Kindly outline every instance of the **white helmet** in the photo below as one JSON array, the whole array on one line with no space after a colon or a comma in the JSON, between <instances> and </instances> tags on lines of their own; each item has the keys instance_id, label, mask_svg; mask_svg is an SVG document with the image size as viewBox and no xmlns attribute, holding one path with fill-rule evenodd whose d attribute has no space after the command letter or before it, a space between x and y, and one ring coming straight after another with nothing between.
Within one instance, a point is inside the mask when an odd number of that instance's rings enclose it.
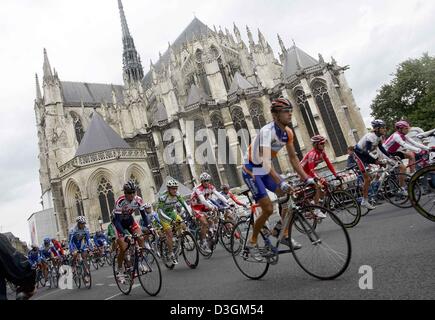
<instances>
[{"instance_id":1,"label":"white helmet","mask_svg":"<svg viewBox=\"0 0 435 320\"><path fill-rule=\"evenodd\" d=\"M146 209L152 208L152 204L148 203L145 203L144 206L145 210Z\"/></svg>"},{"instance_id":2,"label":"white helmet","mask_svg":"<svg viewBox=\"0 0 435 320\"><path fill-rule=\"evenodd\" d=\"M77 216L76 222L80 224L86 224L86 218L83 216L79 216L78 218Z\"/></svg>"},{"instance_id":3,"label":"white helmet","mask_svg":"<svg viewBox=\"0 0 435 320\"><path fill-rule=\"evenodd\" d=\"M169 188L174 188L179 186L177 181L175 179L171 179L166 183L166 187Z\"/></svg>"},{"instance_id":4,"label":"white helmet","mask_svg":"<svg viewBox=\"0 0 435 320\"><path fill-rule=\"evenodd\" d=\"M210 181L211 180L211 176L207 173L205 172L201 174L200 177L200 181L202 182L206 181Z\"/></svg>"}]
</instances>

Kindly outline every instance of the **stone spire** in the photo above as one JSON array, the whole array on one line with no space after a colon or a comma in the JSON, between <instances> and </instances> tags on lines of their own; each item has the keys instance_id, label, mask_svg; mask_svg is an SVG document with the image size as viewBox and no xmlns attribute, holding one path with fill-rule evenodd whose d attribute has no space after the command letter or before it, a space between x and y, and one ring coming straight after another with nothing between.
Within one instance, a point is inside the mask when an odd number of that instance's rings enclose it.
<instances>
[{"instance_id":1,"label":"stone spire","mask_svg":"<svg viewBox=\"0 0 435 320\"><path fill-rule=\"evenodd\" d=\"M38 75L39 74L35 74L36 76L36 97L38 101L42 100L42 96L40 86Z\"/></svg>"},{"instance_id":2,"label":"stone spire","mask_svg":"<svg viewBox=\"0 0 435 320\"><path fill-rule=\"evenodd\" d=\"M242 41L241 34L238 28L235 23L233 23L234 27L234 33L236 37L237 42L240 43Z\"/></svg>"},{"instance_id":3,"label":"stone spire","mask_svg":"<svg viewBox=\"0 0 435 320\"><path fill-rule=\"evenodd\" d=\"M248 26L246 26L247 34L248 34L249 42L250 46L254 46L255 44L253 38L253 36Z\"/></svg>"},{"instance_id":4,"label":"stone spire","mask_svg":"<svg viewBox=\"0 0 435 320\"><path fill-rule=\"evenodd\" d=\"M144 76L143 69L140 58L136 50L133 39L130 33L124 11L123 5L121 0L118 0L118 4L120 13L122 30L123 48L123 62L124 82L132 82L136 81L138 82L142 80Z\"/></svg>"},{"instance_id":5,"label":"stone spire","mask_svg":"<svg viewBox=\"0 0 435 320\"><path fill-rule=\"evenodd\" d=\"M265 47L266 49L267 45L265 38L259 28L258 27L258 32L259 42L264 49Z\"/></svg>"},{"instance_id":6,"label":"stone spire","mask_svg":"<svg viewBox=\"0 0 435 320\"><path fill-rule=\"evenodd\" d=\"M277 35L278 37L279 45L280 45L282 52L282 53L286 53L287 51L287 50L284 43L279 34Z\"/></svg>"},{"instance_id":7,"label":"stone spire","mask_svg":"<svg viewBox=\"0 0 435 320\"><path fill-rule=\"evenodd\" d=\"M47 51L44 47L44 56L43 73L43 77L44 83L53 79L53 74L50 63L48 58Z\"/></svg>"}]
</instances>

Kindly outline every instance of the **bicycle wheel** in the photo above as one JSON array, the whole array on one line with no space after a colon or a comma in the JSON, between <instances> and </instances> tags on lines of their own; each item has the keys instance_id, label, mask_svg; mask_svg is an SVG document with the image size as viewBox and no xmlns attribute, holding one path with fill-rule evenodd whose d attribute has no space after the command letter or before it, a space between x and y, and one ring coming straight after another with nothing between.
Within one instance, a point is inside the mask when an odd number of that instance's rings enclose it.
<instances>
[{"instance_id":1,"label":"bicycle wheel","mask_svg":"<svg viewBox=\"0 0 435 320\"><path fill-rule=\"evenodd\" d=\"M92 278L90 270L90 264L83 261L83 265L82 269L83 271L82 276L82 280L84 285L86 289L90 289L92 285Z\"/></svg>"},{"instance_id":2,"label":"bicycle wheel","mask_svg":"<svg viewBox=\"0 0 435 320\"><path fill-rule=\"evenodd\" d=\"M238 222L234 228L232 233L231 244L231 250L233 259L237 267L243 275L250 279L254 280L258 280L264 277L268 271L269 265L266 260L261 262L256 261L254 258L250 257L249 252L246 248L247 242L252 235L253 227L250 223L251 220L243 220ZM258 239L258 245L264 247L264 240L262 234Z\"/></svg>"},{"instance_id":3,"label":"bicycle wheel","mask_svg":"<svg viewBox=\"0 0 435 320\"><path fill-rule=\"evenodd\" d=\"M307 229L303 225L298 222L300 221L295 221L295 228L301 233L308 232L312 232L310 231L315 230L319 220L314 213L314 210L318 207L315 207L303 205L302 207L304 213L303 213L305 217L307 222L309 222L311 227ZM326 212L322 210L323 213L326 214Z\"/></svg>"},{"instance_id":4,"label":"bicycle wheel","mask_svg":"<svg viewBox=\"0 0 435 320\"><path fill-rule=\"evenodd\" d=\"M201 232L199 229L196 233L196 241L199 252L203 257L207 259L211 258L213 251L208 252L204 250L200 244L201 242ZM210 250L211 250L209 242L207 238L207 242L209 246Z\"/></svg>"},{"instance_id":5,"label":"bicycle wheel","mask_svg":"<svg viewBox=\"0 0 435 320\"><path fill-rule=\"evenodd\" d=\"M323 280L331 280L336 278L345 272L350 262L351 256L351 242L347 231L344 226L331 210L323 208L327 213L327 218L323 220L321 224L318 224L316 229L312 229L311 223L307 220L301 211L295 212L290 224L289 236L302 245L301 249L292 251L293 256L298 264L305 272L314 277ZM301 233L296 226L297 221L305 231Z\"/></svg>"},{"instance_id":6,"label":"bicycle wheel","mask_svg":"<svg viewBox=\"0 0 435 320\"><path fill-rule=\"evenodd\" d=\"M100 256L98 259L98 263L101 268L103 268L105 264L105 261L104 256Z\"/></svg>"},{"instance_id":7,"label":"bicycle wheel","mask_svg":"<svg viewBox=\"0 0 435 320\"><path fill-rule=\"evenodd\" d=\"M73 279L75 286L79 289L81 288L81 284L82 272L81 266L77 266L76 268L76 272L73 275Z\"/></svg>"},{"instance_id":8,"label":"bicycle wheel","mask_svg":"<svg viewBox=\"0 0 435 320\"><path fill-rule=\"evenodd\" d=\"M181 244L182 254L186 264L189 268L194 269L198 266L199 261L199 257L198 246L193 236L189 231L185 231L182 236L181 239Z\"/></svg>"},{"instance_id":9,"label":"bicycle wheel","mask_svg":"<svg viewBox=\"0 0 435 320\"><path fill-rule=\"evenodd\" d=\"M132 289L133 283L133 274L130 272L124 271L126 270L125 265L125 260L123 264L124 266L119 269L118 267L118 263L117 261L119 253L116 253L113 258L112 266L114 278L117 285L120 291L125 295L129 295ZM118 274L117 276L118 272L119 270L119 276Z\"/></svg>"},{"instance_id":10,"label":"bicycle wheel","mask_svg":"<svg viewBox=\"0 0 435 320\"><path fill-rule=\"evenodd\" d=\"M174 269L175 266L171 258L169 257L171 256L166 239L161 239L160 244L160 252L164 265L170 270Z\"/></svg>"},{"instance_id":11,"label":"bicycle wheel","mask_svg":"<svg viewBox=\"0 0 435 320\"><path fill-rule=\"evenodd\" d=\"M412 177L408 186L408 194L411 203L418 213L427 219L431 221L435 222L435 193L431 190L425 194L421 194L421 189L419 193L419 188L420 184L429 184L432 188L432 179L435 174L435 164L419 170ZM422 179L426 179L426 181L422 181ZM420 193L420 197L418 196Z\"/></svg>"},{"instance_id":12,"label":"bicycle wheel","mask_svg":"<svg viewBox=\"0 0 435 320\"><path fill-rule=\"evenodd\" d=\"M234 228L234 223L233 223L229 221L224 221L220 226L218 230L219 241L225 249L227 251L232 254L231 247L231 242L232 232Z\"/></svg>"},{"instance_id":13,"label":"bicycle wheel","mask_svg":"<svg viewBox=\"0 0 435 320\"><path fill-rule=\"evenodd\" d=\"M162 284L162 279L161 270L158 261L156 257L151 250L145 249L142 253L137 256L136 261L136 268L140 284L145 292L151 296L156 296L160 292Z\"/></svg>"},{"instance_id":14,"label":"bicycle wheel","mask_svg":"<svg viewBox=\"0 0 435 320\"><path fill-rule=\"evenodd\" d=\"M99 269L99 265L97 259L97 258L95 255L89 258L89 264L93 263L92 264L92 265L96 271L97 270Z\"/></svg>"},{"instance_id":15,"label":"bicycle wheel","mask_svg":"<svg viewBox=\"0 0 435 320\"><path fill-rule=\"evenodd\" d=\"M346 228L350 228L355 227L359 223L361 216L361 208L354 196L350 193L346 191L340 190L336 190L329 196L326 203L326 207L333 211L343 224Z\"/></svg>"},{"instance_id":16,"label":"bicycle wheel","mask_svg":"<svg viewBox=\"0 0 435 320\"><path fill-rule=\"evenodd\" d=\"M410 180L411 180L411 176L407 174L403 173L395 173L387 178L384 185L384 195L388 202L395 206L399 208L411 208L412 206L411 201L410 203L408 194L403 192L403 188L406 189L408 189L408 185ZM419 195L415 194L419 199L421 195L421 191L417 183L414 190L419 191ZM400 182L403 178L404 183L403 187L400 186Z\"/></svg>"}]
</instances>

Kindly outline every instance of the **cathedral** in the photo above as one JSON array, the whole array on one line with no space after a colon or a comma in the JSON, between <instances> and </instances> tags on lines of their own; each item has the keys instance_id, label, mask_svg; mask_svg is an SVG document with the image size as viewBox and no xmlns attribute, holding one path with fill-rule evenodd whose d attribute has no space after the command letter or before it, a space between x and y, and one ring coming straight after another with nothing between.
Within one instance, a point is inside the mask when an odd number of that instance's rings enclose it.
<instances>
[{"instance_id":1,"label":"cathedral","mask_svg":"<svg viewBox=\"0 0 435 320\"><path fill-rule=\"evenodd\" d=\"M233 31L211 28L195 18L159 58L155 63L151 61L146 75L128 26L122 2L118 0L121 22L123 53L123 85L70 82L61 80L56 70L51 67L47 52L44 48L42 91L37 74L35 109L39 145L40 181L44 210L52 208L56 214L60 237L66 238L68 229L79 215L86 216L92 233L109 221L115 199L122 194L122 185L129 179L134 180L140 188L139 193L146 202L154 202L158 192L167 177L174 177L187 187L192 188L203 170L211 173L215 187L227 182L232 188L244 186L241 174L242 146L256 136L257 130L272 120L269 107L272 99L282 96L289 99L294 106L292 127L295 133L295 145L299 158L311 148L310 137L318 133L328 137L326 152L333 162L340 164L347 158L347 146L355 144L366 131L364 123L344 74L348 67L341 67L333 58L328 63L320 54L315 59L293 43L288 48L278 34L280 52L276 55L260 29L256 40L250 29L246 28L249 44L243 41L238 27L234 24ZM193 156L199 143L192 135L200 129L207 129L212 157L218 158L217 137L220 130L225 130L228 148L227 157L233 157L238 161L197 163ZM166 165L164 151L170 143L180 146L186 156L178 163ZM274 163L279 172L288 173L291 169L284 149ZM163 134L170 129L175 129L182 133L178 138L166 141Z\"/></svg>"}]
</instances>

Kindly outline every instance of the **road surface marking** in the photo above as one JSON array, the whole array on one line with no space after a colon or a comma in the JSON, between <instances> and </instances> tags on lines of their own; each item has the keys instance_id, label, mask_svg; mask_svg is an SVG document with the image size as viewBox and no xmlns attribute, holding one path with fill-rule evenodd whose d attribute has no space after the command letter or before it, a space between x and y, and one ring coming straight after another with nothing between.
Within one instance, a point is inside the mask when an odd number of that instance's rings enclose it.
<instances>
[{"instance_id":1,"label":"road surface marking","mask_svg":"<svg viewBox=\"0 0 435 320\"><path fill-rule=\"evenodd\" d=\"M125 294L121 293L119 293L117 294L105 299L106 300L110 300L114 298ZM140 284L135 284L137 285L133 285L132 290L133 290L140 286Z\"/></svg>"}]
</instances>

